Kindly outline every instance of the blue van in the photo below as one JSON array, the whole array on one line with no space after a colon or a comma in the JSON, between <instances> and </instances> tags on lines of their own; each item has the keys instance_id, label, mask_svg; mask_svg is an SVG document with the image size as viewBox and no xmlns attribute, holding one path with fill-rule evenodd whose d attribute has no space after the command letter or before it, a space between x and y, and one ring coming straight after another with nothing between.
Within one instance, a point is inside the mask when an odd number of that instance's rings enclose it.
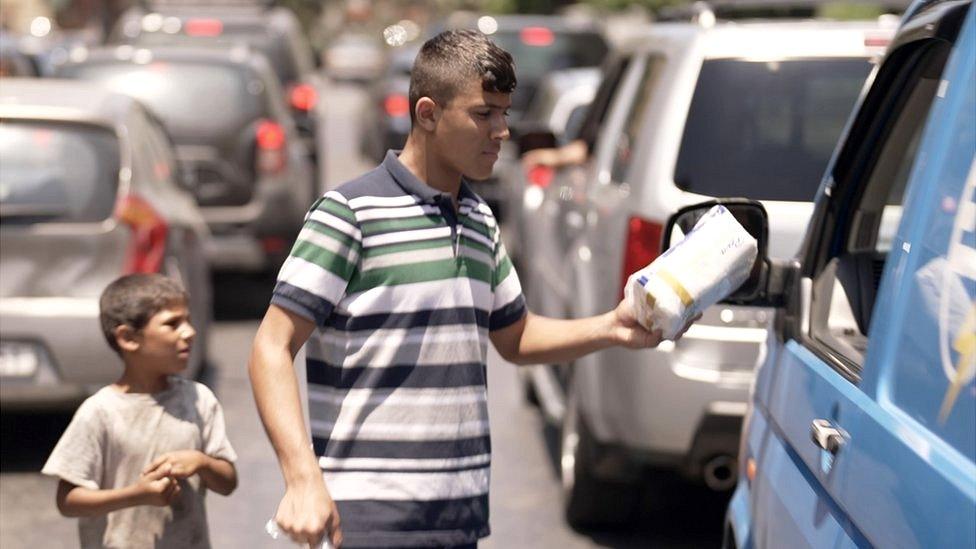
<instances>
[{"instance_id":1,"label":"blue van","mask_svg":"<svg viewBox=\"0 0 976 549\"><path fill-rule=\"evenodd\" d=\"M760 241L760 258L750 280L730 300L734 303L774 306L778 309L763 363L757 375L741 441L737 487L728 508L725 547L976 547L976 178L976 17L970 1L918 1L909 9L881 64L870 78L826 172L802 249L793 261L776 263L763 256L767 227L761 204L743 200L722 201ZM675 225L685 226L710 207L709 203L687 207L672 216L665 234Z\"/></svg>"}]
</instances>

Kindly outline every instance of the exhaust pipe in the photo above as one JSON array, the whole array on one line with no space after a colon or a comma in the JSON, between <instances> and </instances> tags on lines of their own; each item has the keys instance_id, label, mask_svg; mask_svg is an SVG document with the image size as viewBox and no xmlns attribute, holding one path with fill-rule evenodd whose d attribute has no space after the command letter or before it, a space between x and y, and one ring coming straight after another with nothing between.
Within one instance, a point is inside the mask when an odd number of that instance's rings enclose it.
<instances>
[{"instance_id":1,"label":"exhaust pipe","mask_svg":"<svg viewBox=\"0 0 976 549\"><path fill-rule=\"evenodd\" d=\"M719 492L730 490L735 486L736 480L736 460L732 457L728 455L721 455L710 458L703 466L703 478L706 486L714 491Z\"/></svg>"}]
</instances>

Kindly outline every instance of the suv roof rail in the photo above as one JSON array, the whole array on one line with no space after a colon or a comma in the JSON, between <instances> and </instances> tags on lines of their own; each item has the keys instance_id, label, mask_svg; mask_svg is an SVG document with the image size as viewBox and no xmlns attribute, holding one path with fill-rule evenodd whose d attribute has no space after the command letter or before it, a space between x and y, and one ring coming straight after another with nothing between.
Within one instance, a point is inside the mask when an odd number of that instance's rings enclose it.
<instances>
[{"instance_id":1,"label":"suv roof rail","mask_svg":"<svg viewBox=\"0 0 976 549\"><path fill-rule=\"evenodd\" d=\"M156 8L188 7L195 8L200 7L204 8L211 7L244 7L271 8L276 4L275 0L168 0L139 0L138 4L146 10L152 10Z\"/></svg>"},{"instance_id":2,"label":"suv roof rail","mask_svg":"<svg viewBox=\"0 0 976 549\"><path fill-rule=\"evenodd\" d=\"M709 21L757 18L771 19L780 18L811 18L817 15L818 9L838 3L822 0L715 0L707 1L701 0L694 3L660 9L656 13L656 21L687 21L705 24ZM908 0L856 0L845 3L860 6L872 6L895 13L903 13L912 2Z\"/></svg>"}]
</instances>

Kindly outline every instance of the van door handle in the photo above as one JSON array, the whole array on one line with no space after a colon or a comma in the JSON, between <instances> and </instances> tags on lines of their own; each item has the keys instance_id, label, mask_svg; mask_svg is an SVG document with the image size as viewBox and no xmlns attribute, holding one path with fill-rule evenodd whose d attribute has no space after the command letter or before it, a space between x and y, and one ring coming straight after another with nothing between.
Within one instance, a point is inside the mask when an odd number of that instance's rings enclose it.
<instances>
[{"instance_id":1,"label":"van door handle","mask_svg":"<svg viewBox=\"0 0 976 549\"><path fill-rule=\"evenodd\" d=\"M816 419L812 421L811 430L811 438L816 445L835 456L845 441L844 434L841 430L833 426L828 419Z\"/></svg>"}]
</instances>

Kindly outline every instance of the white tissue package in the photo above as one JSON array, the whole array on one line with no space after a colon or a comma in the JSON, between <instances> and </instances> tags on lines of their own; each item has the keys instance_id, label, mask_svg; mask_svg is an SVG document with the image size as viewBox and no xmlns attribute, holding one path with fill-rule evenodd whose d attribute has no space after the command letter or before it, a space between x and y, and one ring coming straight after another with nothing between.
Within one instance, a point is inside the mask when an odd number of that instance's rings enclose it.
<instances>
[{"instance_id":1,"label":"white tissue package","mask_svg":"<svg viewBox=\"0 0 976 549\"><path fill-rule=\"evenodd\" d=\"M631 275L625 287L625 295L631 305L640 324L648 330L660 330L664 339L674 339L691 318L729 295L747 280L758 253L757 242L738 222L724 206L718 205L710 209L684 238L647 266Z\"/></svg>"}]
</instances>

